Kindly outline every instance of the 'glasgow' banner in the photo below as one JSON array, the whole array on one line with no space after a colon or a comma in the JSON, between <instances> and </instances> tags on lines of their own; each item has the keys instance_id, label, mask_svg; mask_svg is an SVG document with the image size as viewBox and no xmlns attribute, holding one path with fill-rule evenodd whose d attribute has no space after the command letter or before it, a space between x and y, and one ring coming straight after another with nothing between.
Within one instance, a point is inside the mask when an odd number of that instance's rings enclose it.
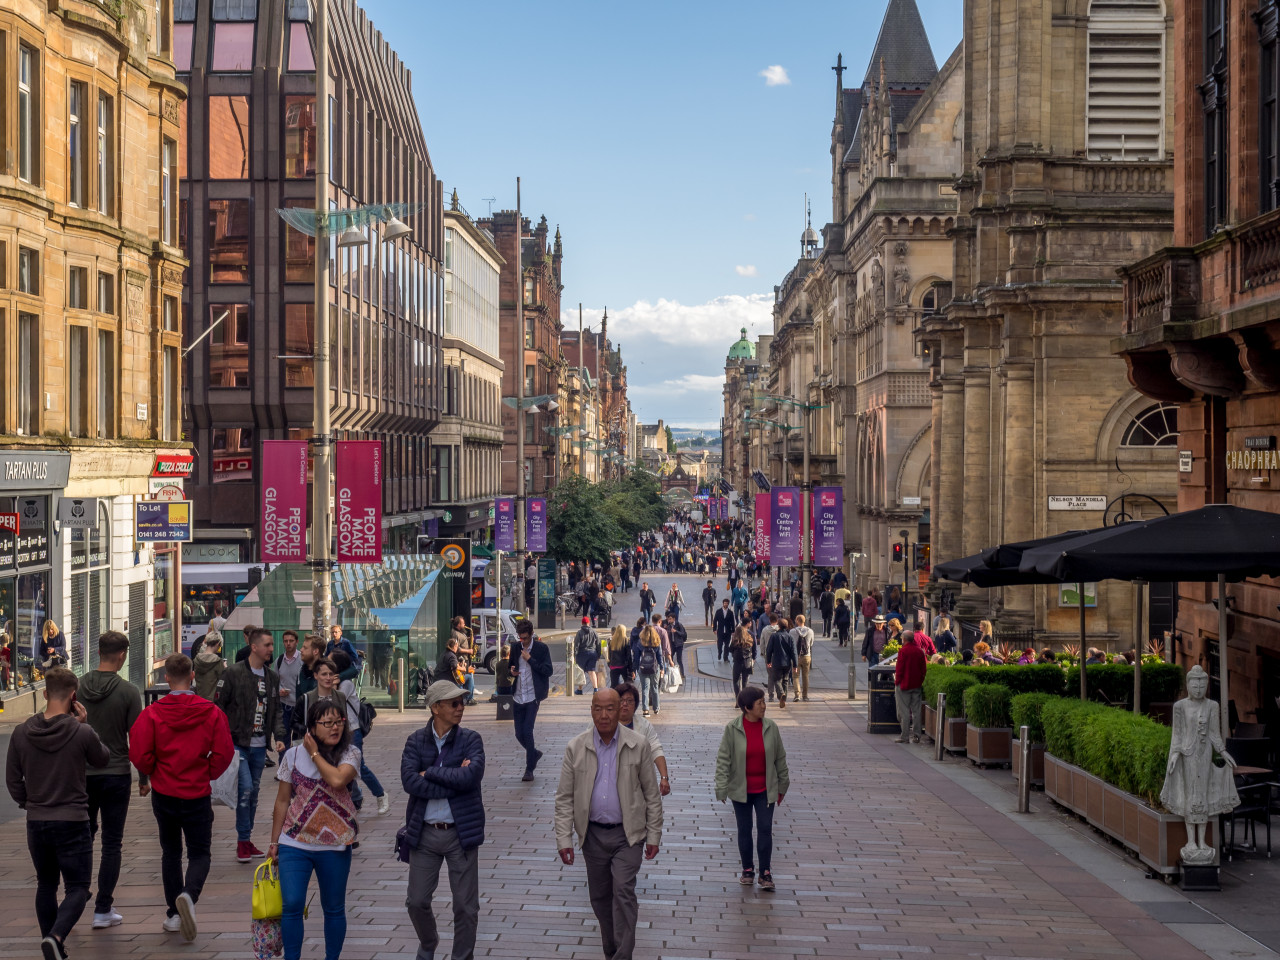
<instances>
[{"instance_id":1,"label":"'glasgow' banner","mask_svg":"<svg viewBox=\"0 0 1280 960\"><path fill-rule=\"evenodd\" d=\"M541 498L528 498L526 502L526 548L529 552L540 553L545 552L547 548L547 533L546 500Z\"/></svg>"},{"instance_id":2,"label":"'glasgow' banner","mask_svg":"<svg viewBox=\"0 0 1280 960\"><path fill-rule=\"evenodd\" d=\"M843 567L843 531L842 486L814 487L812 509L814 540L814 551L813 562L818 565Z\"/></svg>"},{"instance_id":3,"label":"'glasgow' banner","mask_svg":"<svg viewBox=\"0 0 1280 960\"><path fill-rule=\"evenodd\" d=\"M800 531L801 497L797 487L774 487L771 491L771 526L770 563L775 566L795 566L800 562Z\"/></svg>"},{"instance_id":4,"label":"'glasgow' banner","mask_svg":"<svg viewBox=\"0 0 1280 960\"><path fill-rule=\"evenodd\" d=\"M504 552L512 552L516 549L515 526L515 502L513 498L500 498L495 500L495 549Z\"/></svg>"},{"instance_id":5,"label":"'glasgow' banner","mask_svg":"<svg viewBox=\"0 0 1280 960\"><path fill-rule=\"evenodd\" d=\"M769 561L770 531L770 495L766 493L756 493L754 508L754 557L757 562L761 563Z\"/></svg>"},{"instance_id":6,"label":"'glasgow' banner","mask_svg":"<svg viewBox=\"0 0 1280 960\"><path fill-rule=\"evenodd\" d=\"M260 516L261 560L267 562L301 563L306 561L307 441L273 440L263 442L261 506Z\"/></svg>"},{"instance_id":7,"label":"'glasgow' banner","mask_svg":"<svg viewBox=\"0 0 1280 960\"><path fill-rule=\"evenodd\" d=\"M382 450L380 441L339 441L335 446L337 563L380 563L382 559Z\"/></svg>"}]
</instances>

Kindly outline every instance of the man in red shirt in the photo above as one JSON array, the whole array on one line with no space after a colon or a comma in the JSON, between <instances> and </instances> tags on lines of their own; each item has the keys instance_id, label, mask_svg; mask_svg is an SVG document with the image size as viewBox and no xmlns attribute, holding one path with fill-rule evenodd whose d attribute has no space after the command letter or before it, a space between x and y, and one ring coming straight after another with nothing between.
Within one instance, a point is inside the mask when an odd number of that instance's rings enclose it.
<instances>
[{"instance_id":1,"label":"man in red shirt","mask_svg":"<svg viewBox=\"0 0 1280 960\"><path fill-rule=\"evenodd\" d=\"M132 728L129 743L130 762L142 773L151 776L153 812L158 823L161 851L161 875L168 914L161 927L167 932L179 932L188 943L196 936L195 908L210 868L213 817L210 782L217 779L230 765L234 751L226 715L215 704L196 695L191 689L192 661L179 652L166 659L164 670L171 693L143 710ZM182 866L183 838L186 842L188 865L184 881Z\"/></svg>"},{"instance_id":2,"label":"man in red shirt","mask_svg":"<svg viewBox=\"0 0 1280 960\"><path fill-rule=\"evenodd\" d=\"M895 741L901 743L912 742L919 743L923 734L922 711L922 689L926 668L926 659L924 651L916 642L913 633L905 633L903 643L898 653L895 668L895 689L897 712L902 734Z\"/></svg>"}]
</instances>

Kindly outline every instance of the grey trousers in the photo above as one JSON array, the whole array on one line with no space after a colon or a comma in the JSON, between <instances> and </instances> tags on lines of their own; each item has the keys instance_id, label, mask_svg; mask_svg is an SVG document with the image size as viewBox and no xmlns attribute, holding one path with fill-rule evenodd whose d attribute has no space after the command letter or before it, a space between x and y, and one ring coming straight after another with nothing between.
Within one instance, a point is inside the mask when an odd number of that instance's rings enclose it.
<instances>
[{"instance_id":1,"label":"grey trousers","mask_svg":"<svg viewBox=\"0 0 1280 960\"><path fill-rule=\"evenodd\" d=\"M603 949L606 960L633 960L638 909L635 881L643 859L643 843L628 845L623 826L607 829L590 824L582 850L586 867L590 900L600 927Z\"/></svg>"},{"instance_id":2,"label":"grey trousers","mask_svg":"<svg viewBox=\"0 0 1280 960\"><path fill-rule=\"evenodd\" d=\"M438 883L442 863L447 863L454 918L452 960L473 960L479 909L478 870L478 846L464 851L459 841L456 829L439 830L424 823L419 843L411 853L406 906L420 943L416 960L432 960L440 939L431 905Z\"/></svg>"},{"instance_id":3,"label":"grey trousers","mask_svg":"<svg viewBox=\"0 0 1280 960\"><path fill-rule=\"evenodd\" d=\"M925 735L922 719L922 688L918 688L910 690L895 689L897 717L901 727L901 737L906 738L912 736L921 737Z\"/></svg>"}]
</instances>

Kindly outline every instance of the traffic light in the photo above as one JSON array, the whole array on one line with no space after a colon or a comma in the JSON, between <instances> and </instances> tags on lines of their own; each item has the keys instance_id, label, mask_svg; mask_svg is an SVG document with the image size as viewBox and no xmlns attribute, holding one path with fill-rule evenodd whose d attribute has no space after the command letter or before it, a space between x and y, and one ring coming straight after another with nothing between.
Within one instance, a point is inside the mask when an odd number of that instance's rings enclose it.
<instances>
[{"instance_id":1,"label":"traffic light","mask_svg":"<svg viewBox=\"0 0 1280 960\"><path fill-rule=\"evenodd\" d=\"M892 563L902 563L904 554L902 542L894 542L892 545Z\"/></svg>"},{"instance_id":2,"label":"traffic light","mask_svg":"<svg viewBox=\"0 0 1280 960\"><path fill-rule=\"evenodd\" d=\"M930 544L926 543L917 543L912 545L913 563L913 569L920 571L928 571L930 568Z\"/></svg>"}]
</instances>

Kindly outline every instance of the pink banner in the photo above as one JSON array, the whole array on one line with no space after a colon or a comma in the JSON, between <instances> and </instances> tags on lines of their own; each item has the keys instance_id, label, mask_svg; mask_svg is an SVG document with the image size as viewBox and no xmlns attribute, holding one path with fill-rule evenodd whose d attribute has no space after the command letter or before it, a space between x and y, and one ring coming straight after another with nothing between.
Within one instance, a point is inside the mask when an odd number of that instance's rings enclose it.
<instances>
[{"instance_id":1,"label":"pink banner","mask_svg":"<svg viewBox=\"0 0 1280 960\"><path fill-rule=\"evenodd\" d=\"M341 441L336 444L335 468L336 488L337 563L381 563L382 556L382 450L380 441Z\"/></svg>"},{"instance_id":2,"label":"pink banner","mask_svg":"<svg viewBox=\"0 0 1280 960\"><path fill-rule=\"evenodd\" d=\"M263 562L301 563L306 561L307 472L308 454L306 441L274 440L263 442L260 524L260 557Z\"/></svg>"},{"instance_id":3,"label":"pink banner","mask_svg":"<svg viewBox=\"0 0 1280 960\"><path fill-rule=\"evenodd\" d=\"M770 545L770 495L766 493L756 493L755 498L754 523L754 546L755 558L757 562L768 562Z\"/></svg>"}]
</instances>

